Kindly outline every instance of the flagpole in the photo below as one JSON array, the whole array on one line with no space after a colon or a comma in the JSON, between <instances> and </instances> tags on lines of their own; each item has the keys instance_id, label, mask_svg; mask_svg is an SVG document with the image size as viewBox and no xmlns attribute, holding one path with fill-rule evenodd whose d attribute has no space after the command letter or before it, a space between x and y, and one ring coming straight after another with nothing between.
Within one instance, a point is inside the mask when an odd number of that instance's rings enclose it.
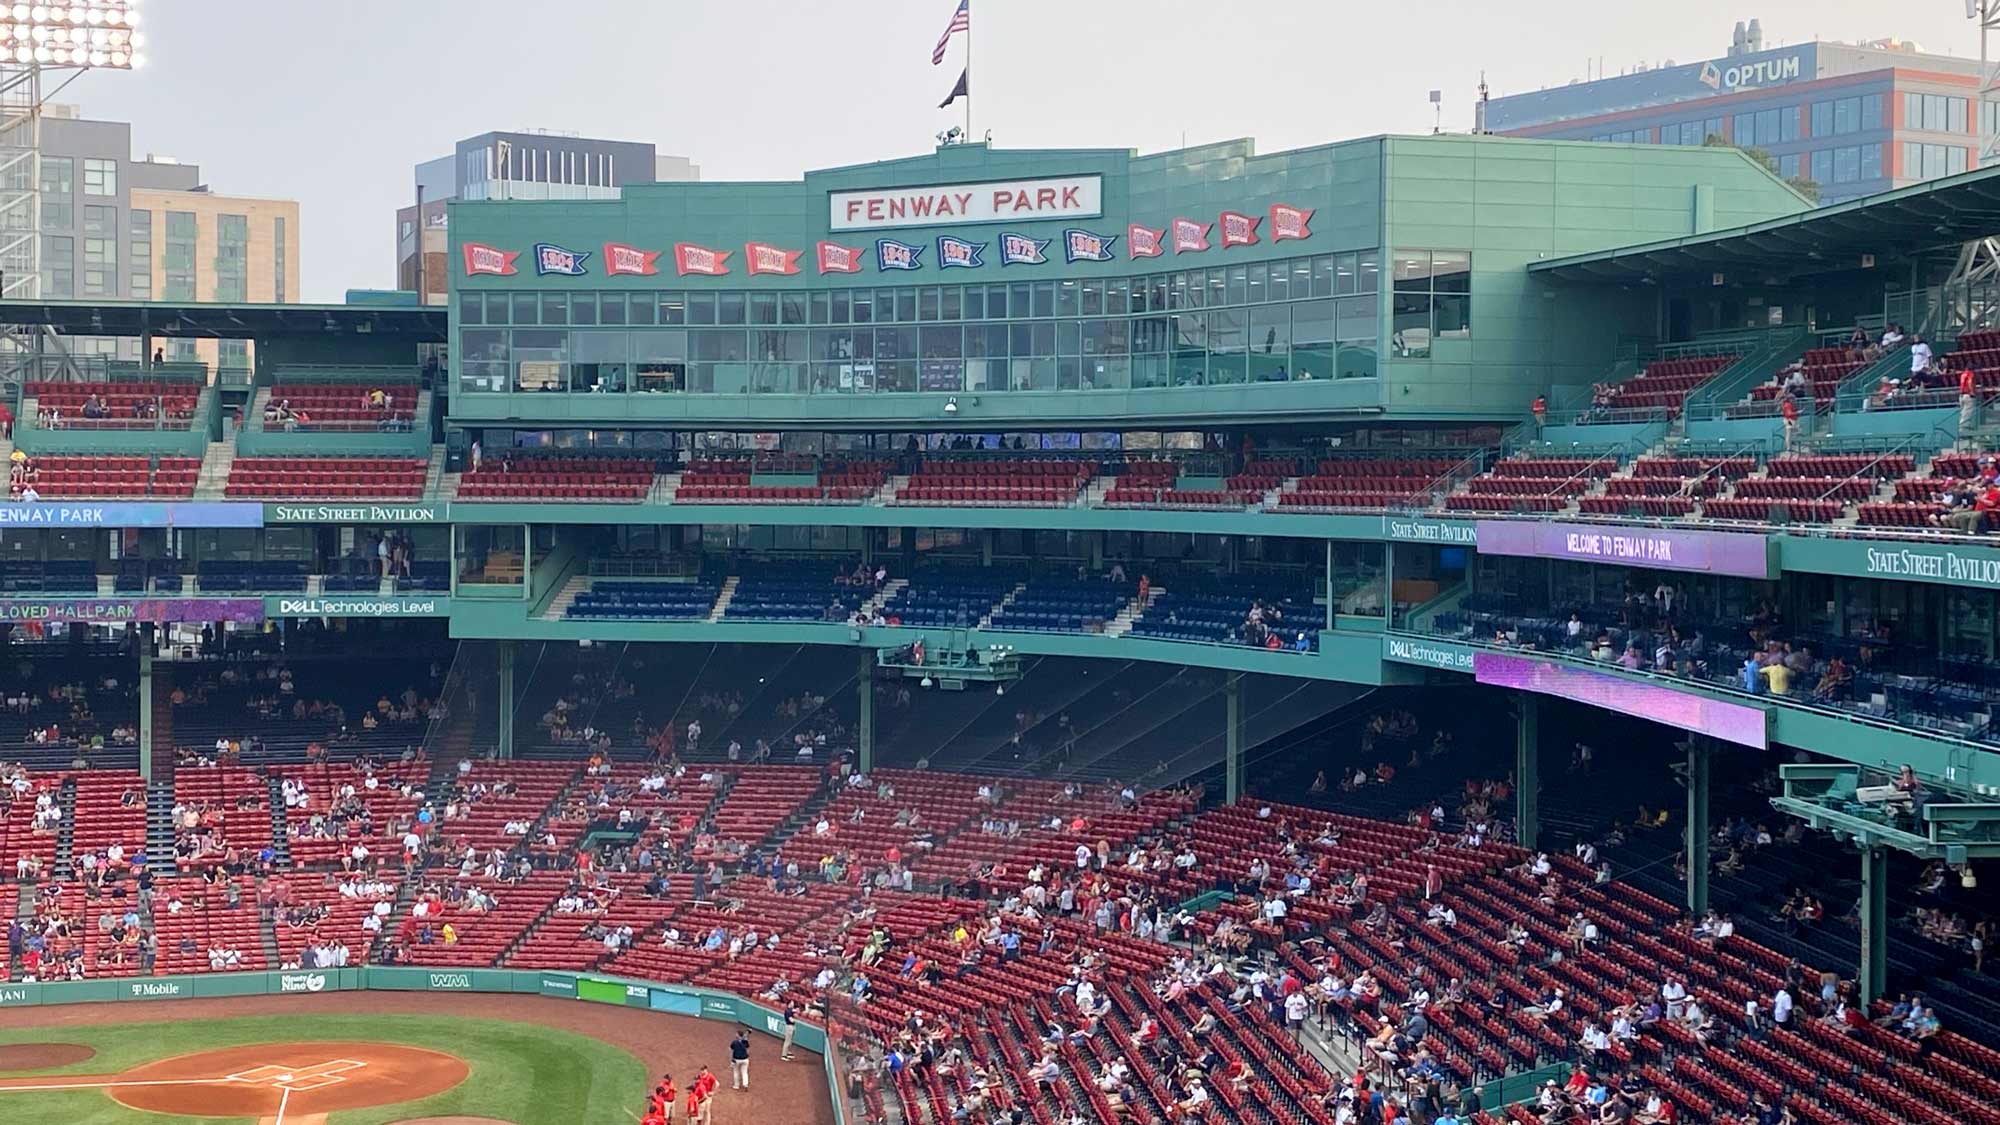
<instances>
[{"instance_id":1,"label":"flagpole","mask_svg":"<svg viewBox=\"0 0 2000 1125\"><path fill-rule=\"evenodd\" d=\"M966 55L964 71L964 78L966 85L965 108L965 141L969 144L972 140L972 99L970 81L970 70L973 52L969 0L967 0L966 41Z\"/></svg>"}]
</instances>

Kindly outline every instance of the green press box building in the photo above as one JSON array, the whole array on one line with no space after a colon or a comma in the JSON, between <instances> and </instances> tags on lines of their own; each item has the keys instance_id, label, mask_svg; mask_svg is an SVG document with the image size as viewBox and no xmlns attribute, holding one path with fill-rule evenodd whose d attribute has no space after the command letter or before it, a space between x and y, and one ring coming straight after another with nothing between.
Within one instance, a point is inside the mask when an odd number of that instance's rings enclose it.
<instances>
[{"instance_id":1,"label":"green press box building","mask_svg":"<svg viewBox=\"0 0 2000 1125\"><path fill-rule=\"evenodd\" d=\"M1247 139L1146 156L1115 149L1005 151L968 143L905 159L810 172L800 182L635 184L611 201L456 202L451 205L453 420L456 424L870 426L936 421L947 397L958 425L1218 424L1382 415L1415 420L1505 416L1522 411L1545 371L1557 386L1600 379L1621 338L1659 336L1658 294L1633 289L1555 293L1525 270L1538 260L1728 228L1807 210L1810 202L1736 150L1440 136L1370 138L1262 156Z\"/></svg>"}]
</instances>

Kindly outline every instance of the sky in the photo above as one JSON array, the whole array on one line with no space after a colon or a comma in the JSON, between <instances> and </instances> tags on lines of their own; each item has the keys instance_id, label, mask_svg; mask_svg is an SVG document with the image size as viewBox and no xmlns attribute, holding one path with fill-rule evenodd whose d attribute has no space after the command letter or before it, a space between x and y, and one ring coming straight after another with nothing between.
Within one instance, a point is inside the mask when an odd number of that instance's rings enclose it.
<instances>
[{"instance_id":1,"label":"sky","mask_svg":"<svg viewBox=\"0 0 2000 1125\"><path fill-rule=\"evenodd\" d=\"M340 301L346 289L394 285L395 208L414 202L413 165L450 152L456 140L490 130L545 129L651 143L700 163L705 180L797 179L804 170L924 153L962 113L937 109L964 59L959 41L940 67L930 57L955 0L152 0L145 4L148 64L142 72L85 74L59 96L91 117L132 122L135 149L197 163L216 192L299 200L305 300ZM1760 17L1768 47L1814 40L1912 39L1930 51L1977 58L1980 41L1959 0L1921 0L1907 8L1874 0L1768 0L1759 6L1692 0L1661 4L1577 0L1365 2L1341 0L972 0L974 131L999 147L1126 147L1145 153L1248 135L1266 152L1386 132L1430 132L1435 117L1427 92L1441 90L1444 129L1468 131L1482 71L1496 96L1565 84L1601 62L1604 72L1723 56L1735 22Z\"/></svg>"}]
</instances>

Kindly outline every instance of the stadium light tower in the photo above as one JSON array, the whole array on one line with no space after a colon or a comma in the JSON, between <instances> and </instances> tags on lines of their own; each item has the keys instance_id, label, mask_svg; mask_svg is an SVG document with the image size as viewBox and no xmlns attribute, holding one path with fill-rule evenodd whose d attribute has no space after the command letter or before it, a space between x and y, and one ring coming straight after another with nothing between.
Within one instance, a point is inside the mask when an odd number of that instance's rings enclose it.
<instances>
[{"instance_id":1,"label":"stadium light tower","mask_svg":"<svg viewBox=\"0 0 2000 1125\"><path fill-rule=\"evenodd\" d=\"M46 102L87 70L136 70L145 64L141 0L59 0L49 3L12 3L0 0L0 297L33 299L41 296L40 126ZM19 355L33 344L16 325L0 325L0 351ZM45 82L59 75L53 89L45 90Z\"/></svg>"}]
</instances>

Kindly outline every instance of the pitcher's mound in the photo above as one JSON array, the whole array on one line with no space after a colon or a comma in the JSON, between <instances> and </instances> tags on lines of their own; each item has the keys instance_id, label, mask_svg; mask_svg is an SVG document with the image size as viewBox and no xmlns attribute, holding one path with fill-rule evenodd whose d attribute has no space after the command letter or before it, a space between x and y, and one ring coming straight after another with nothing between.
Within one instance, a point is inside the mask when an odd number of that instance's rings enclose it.
<instances>
[{"instance_id":1,"label":"pitcher's mound","mask_svg":"<svg viewBox=\"0 0 2000 1125\"><path fill-rule=\"evenodd\" d=\"M52 1068L76 1064L94 1057L95 1049L80 1044L51 1043L47 1044L16 1044L0 1045L0 1072L14 1072Z\"/></svg>"}]
</instances>

